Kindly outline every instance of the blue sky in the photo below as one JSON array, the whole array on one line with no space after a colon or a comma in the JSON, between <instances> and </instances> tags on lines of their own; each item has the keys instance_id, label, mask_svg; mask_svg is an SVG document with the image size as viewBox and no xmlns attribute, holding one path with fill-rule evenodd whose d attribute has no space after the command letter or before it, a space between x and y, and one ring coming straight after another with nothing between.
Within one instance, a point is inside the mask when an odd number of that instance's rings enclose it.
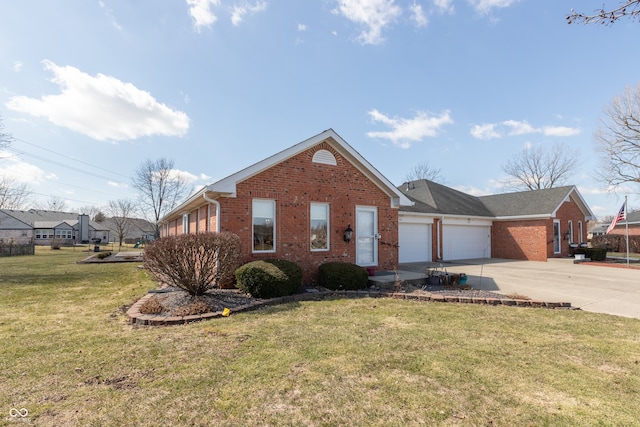
<instances>
[{"instance_id":1,"label":"blue sky","mask_svg":"<svg viewBox=\"0 0 640 427\"><path fill-rule=\"evenodd\" d=\"M633 188L612 193L594 178L598 163L591 138L605 107L617 95L639 83L640 57L634 53L640 31L637 21L620 21L612 26L566 24L565 17L573 8L586 13L602 6L602 1L569 0L175 0L157 1L20 0L0 4L0 113L6 129L16 138L11 150L1 154L0 171L28 184L38 198L46 200L51 194L65 199L69 208L105 204L109 200L134 197L129 177L143 160L167 157L198 189L331 127L397 186L420 161L442 170L444 184L475 195L503 192L505 176L501 166L528 146L549 149L560 143L583 161L570 183L575 184L597 216L616 214L627 193L630 207L640 207L640 199L632 195Z\"/></svg>"}]
</instances>

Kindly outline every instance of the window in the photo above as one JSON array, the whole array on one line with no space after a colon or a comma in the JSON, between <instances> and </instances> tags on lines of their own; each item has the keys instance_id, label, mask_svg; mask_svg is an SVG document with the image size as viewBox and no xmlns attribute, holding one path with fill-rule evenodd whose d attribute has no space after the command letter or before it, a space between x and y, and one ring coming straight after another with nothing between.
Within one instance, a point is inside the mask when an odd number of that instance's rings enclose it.
<instances>
[{"instance_id":1,"label":"window","mask_svg":"<svg viewBox=\"0 0 640 427\"><path fill-rule=\"evenodd\" d=\"M572 220L569 220L568 223L569 243L574 243L573 234L573 224Z\"/></svg>"},{"instance_id":2,"label":"window","mask_svg":"<svg viewBox=\"0 0 640 427\"><path fill-rule=\"evenodd\" d=\"M55 237L59 239L72 239L73 237L73 231L71 230L55 230Z\"/></svg>"},{"instance_id":3,"label":"window","mask_svg":"<svg viewBox=\"0 0 640 427\"><path fill-rule=\"evenodd\" d=\"M275 201L271 200L253 200L252 209L253 244L253 252L275 252Z\"/></svg>"},{"instance_id":4,"label":"window","mask_svg":"<svg viewBox=\"0 0 640 427\"><path fill-rule=\"evenodd\" d=\"M184 214L182 218L182 233L184 234L188 234L189 232L189 214Z\"/></svg>"},{"instance_id":5,"label":"window","mask_svg":"<svg viewBox=\"0 0 640 427\"><path fill-rule=\"evenodd\" d=\"M578 224L579 239L578 240L581 245L583 242L583 225L582 221L579 221Z\"/></svg>"},{"instance_id":6,"label":"window","mask_svg":"<svg viewBox=\"0 0 640 427\"><path fill-rule=\"evenodd\" d=\"M312 203L310 206L310 249L313 251L324 251L329 250L329 237L328 233L329 225L329 204L322 204Z\"/></svg>"}]
</instances>

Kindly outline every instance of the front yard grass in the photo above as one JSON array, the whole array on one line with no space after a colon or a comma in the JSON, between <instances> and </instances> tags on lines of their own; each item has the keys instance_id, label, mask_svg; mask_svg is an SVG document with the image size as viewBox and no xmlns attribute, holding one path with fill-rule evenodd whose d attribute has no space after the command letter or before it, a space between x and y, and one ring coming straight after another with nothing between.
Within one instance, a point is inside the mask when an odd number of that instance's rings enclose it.
<instances>
[{"instance_id":1,"label":"front yard grass","mask_svg":"<svg viewBox=\"0 0 640 427\"><path fill-rule=\"evenodd\" d=\"M38 248L37 255L0 259L0 425L77 426L239 425L246 426L427 426L506 426L521 425L546 426L635 425L640 417L640 320L584 312L463 304L411 302L388 299L341 299L288 304L182 326L134 328L126 322L121 310L156 284L135 264L75 264L88 253ZM29 416L18 419L10 416L10 408L27 408Z\"/></svg>"}]
</instances>

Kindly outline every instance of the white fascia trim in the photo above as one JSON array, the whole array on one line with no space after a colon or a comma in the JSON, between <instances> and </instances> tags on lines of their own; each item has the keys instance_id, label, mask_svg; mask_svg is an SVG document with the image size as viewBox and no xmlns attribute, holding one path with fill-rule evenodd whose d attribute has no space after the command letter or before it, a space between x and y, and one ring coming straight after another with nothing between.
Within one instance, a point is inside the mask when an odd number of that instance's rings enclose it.
<instances>
[{"instance_id":1,"label":"white fascia trim","mask_svg":"<svg viewBox=\"0 0 640 427\"><path fill-rule=\"evenodd\" d=\"M372 181L388 194L391 194L391 207L408 206L413 206L412 202L386 178L365 159L332 129L329 129L321 133L267 158L221 180L208 186L207 191L211 192L226 193L230 197L236 197L236 184L249 178L318 144L328 139L336 142L340 150L346 152L349 156L352 163L357 168L367 175L375 177Z\"/></svg>"},{"instance_id":2,"label":"white fascia trim","mask_svg":"<svg viewBox=\"0 0 640 427\"><path fill-rule=\"evenodd\" d=\"M553 214L537 214L527 215L507 216L495 217L494 220L497 221L501 221L524 220L548 219L556 216L555 215L555 210Z\"/></svg>"},{"instance_id":3,"label":"white fascia trim","mask_svg":"<svg viewBox=\"0 0 640 427\"><path fill-rule=\"evenodd\" d=\"M408 212L404 212L400 211L398 215L398 223L410 223L429 224L433 224L436 218L440 217L437 215L421 213Z\"/></svg>"}]
</instances>

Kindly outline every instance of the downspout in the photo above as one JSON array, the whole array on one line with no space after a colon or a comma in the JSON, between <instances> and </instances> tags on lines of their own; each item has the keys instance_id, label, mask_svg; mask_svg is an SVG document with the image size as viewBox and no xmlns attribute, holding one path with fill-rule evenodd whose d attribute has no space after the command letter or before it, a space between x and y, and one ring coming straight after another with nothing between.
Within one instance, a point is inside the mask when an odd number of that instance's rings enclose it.
<instances>
[{"instance_id":1,"label":"downspout","mask_svg":"<svg viewBox=\"0 0 640 427\"><path fill-rule=\"evenodd\" d=\"M438 260L442 260L442 254L441 235L443 228L444 216L441 216L437 228L437 258Z\"/></svg>"},{"instance_id":2,"label":"downspout","mask_svg":"<svg viewBox=\"0 0 640 427\"><path fill-rule=\"evenodd\" d=\"M203 192L203 196L204 200L216 206L216 228L215 232L219 233L220 231L220 205L218 201L214 199L209 198L206 193L206 192L207 191ZM209 224L210 219L210 215L208 221Z\"/></svg>"}]
</instances>

